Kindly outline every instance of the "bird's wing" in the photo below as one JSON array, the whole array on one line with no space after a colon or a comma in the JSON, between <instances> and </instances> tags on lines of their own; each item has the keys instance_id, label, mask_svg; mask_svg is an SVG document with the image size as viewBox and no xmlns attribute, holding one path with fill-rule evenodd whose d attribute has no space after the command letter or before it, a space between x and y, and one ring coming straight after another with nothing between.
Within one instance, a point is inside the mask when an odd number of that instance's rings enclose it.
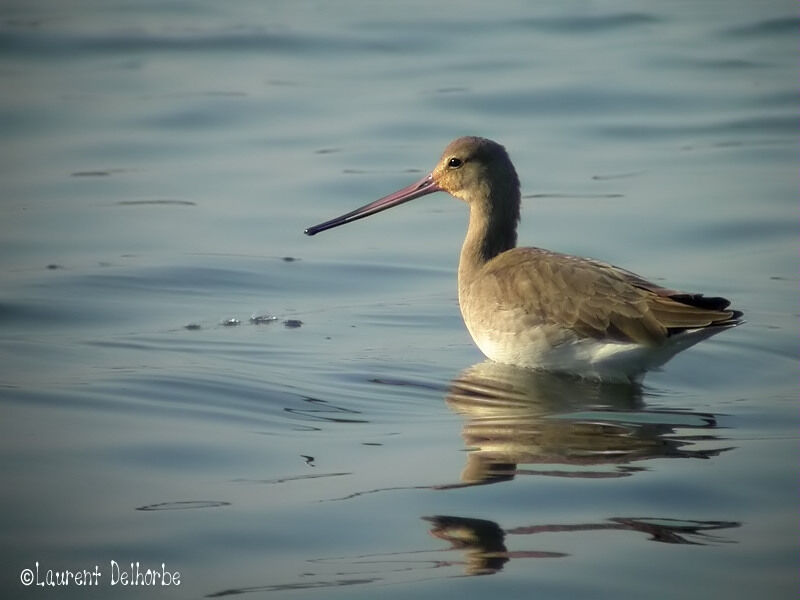
<instances>
[{"instance_id":1,"label":"bird's wing","mask_svg":"<svg viewBox=\"0 0 800 600\"><path fill-rule=\"evenodd\" d=\"M552 252L535 248L517 248L500 255L485 265L474 282L484 301L488 300L497 311L512 311L532 324L554 325L572 330L581 337L604 338L648 344L662 343L670 334L687 329L730 324L739 316L735 311L724 310L728 302L721 298L708 298L695 294L687 294L658 286L632 273L602 262Z\"/></svg>"}]
</instances>

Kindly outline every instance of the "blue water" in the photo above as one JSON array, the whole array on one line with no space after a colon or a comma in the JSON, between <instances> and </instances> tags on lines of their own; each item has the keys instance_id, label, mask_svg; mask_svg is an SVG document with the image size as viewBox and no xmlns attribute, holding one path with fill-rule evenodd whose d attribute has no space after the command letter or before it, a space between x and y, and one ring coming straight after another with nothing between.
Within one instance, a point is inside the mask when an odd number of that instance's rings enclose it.
<instances>
[{"instance_id":1,"label":"blue water","mask_svg":"<svg viewBox=\"0 0 800 600\"><path fill-rule=\"evenodd\" d=\"M4 597L322 597L795 598L798 587L797 223L797 10L789 1L677 3L432 3L91 2L32 2L6 1L0 11L0 492L0 594ZM432 167L448 140L466 134L489 136L505 144L520 173L524 197L520 242L611 261L671 287L730 297L748 322L681 354L637 389L593 384L485 364L460 321L454 276L466 220L466 207L441 193L310 239L301 230L408 184ZM122 585L110 562L178 573L181 585ZM25 568L46 583L47 572L96 568L99 585L24 586Z\"/></svg>"}]
</instances>

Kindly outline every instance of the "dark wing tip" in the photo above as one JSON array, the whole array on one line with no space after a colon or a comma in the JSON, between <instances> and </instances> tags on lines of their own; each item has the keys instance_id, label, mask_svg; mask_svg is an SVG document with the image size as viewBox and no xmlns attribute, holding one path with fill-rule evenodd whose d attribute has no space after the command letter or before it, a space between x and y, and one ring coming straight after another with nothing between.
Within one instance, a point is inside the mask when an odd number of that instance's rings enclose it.
<instances>
[{"instance_id":1,"label":"dark wing tip","mask_svg":"<svg viewBox=\"0 0 800 600\"><path fill-rule=\"evenodd\" d=\"M730 301L723 297L707 297L700 294L676 294L669 297L681 303L698 308L729 313L730 316L725 321L726 324L740 324L743 320L743 311L729 308Z\"/></svg>"},{"instance_id":2,"label":"dark wing tip","mask_svg":"<svg viewBox=\"0 0 800 600\"><path fill-rule=\"evenodd\" d=\"M708 310L725 311L730 304L729 300L723 297L707 297L701 294L678 293L680 294L672 294L668 297L676 301L686 305Z\"/></svg>"},{"instance_id":3,"label":"dark wing tip","mask_svg":"<svg viewBox=\"0 0 800 600\"><path fill-rule=\"evenodd\" d=\"M710 320L705 327L714 328L725 328L734 327L744 323L742 311L729 308L730 301L723 297L706 297L701 294L681 293L668 295L670 299L682 304L705 311L709 311L717 314L713 316L709 315ZM670 335L690 328L692 327L677 327L675 328L670 328Z\"/></svg>"}]
</instances>

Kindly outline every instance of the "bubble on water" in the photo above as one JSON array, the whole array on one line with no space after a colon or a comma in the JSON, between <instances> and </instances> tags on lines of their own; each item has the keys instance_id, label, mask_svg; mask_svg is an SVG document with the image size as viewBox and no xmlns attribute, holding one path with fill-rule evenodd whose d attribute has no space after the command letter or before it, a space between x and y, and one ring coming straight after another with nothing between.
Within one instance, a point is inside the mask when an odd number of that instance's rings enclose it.
<instances>
[{"instance_id":1,"label":"bubble on water","mask_svg":"<svg viewBox=\"0 0 800 600\"><path fill-rule=\"evenodd\" d=\"M272 323L278 320L278 317L273 315L267 314L253 314L249 319L251 324L259 325Z\"/></svg>"}]
</instances>

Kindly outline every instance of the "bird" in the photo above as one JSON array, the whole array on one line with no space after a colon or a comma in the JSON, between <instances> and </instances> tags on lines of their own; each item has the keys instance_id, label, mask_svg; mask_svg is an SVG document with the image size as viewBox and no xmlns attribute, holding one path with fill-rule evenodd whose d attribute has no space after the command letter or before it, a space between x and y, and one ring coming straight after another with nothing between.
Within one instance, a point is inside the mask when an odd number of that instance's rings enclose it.
<instances>
[{"instance_id":1,"label":"bird","mask_svg":"<svg viewBox=\"0 0 800 600\"><path fill-rule=\"evenodd\" d=\"M729 308L729 299L665 288L634 273L605 262L534 247L517 247L517 228L520 218L521 196L519 178L506 150L500 143L482 137L468 136L449 142L433 170L417 182L345 214L304 230L309 237L435 192L444 191L469 205L469 221L458 264L458 301L465 325L476 345L492 361L529 369L567 374L600 381L639 382L646 372L660 367L679 352L704 339L742 323L743 312Z\"/></svg>"}]
</instances>

